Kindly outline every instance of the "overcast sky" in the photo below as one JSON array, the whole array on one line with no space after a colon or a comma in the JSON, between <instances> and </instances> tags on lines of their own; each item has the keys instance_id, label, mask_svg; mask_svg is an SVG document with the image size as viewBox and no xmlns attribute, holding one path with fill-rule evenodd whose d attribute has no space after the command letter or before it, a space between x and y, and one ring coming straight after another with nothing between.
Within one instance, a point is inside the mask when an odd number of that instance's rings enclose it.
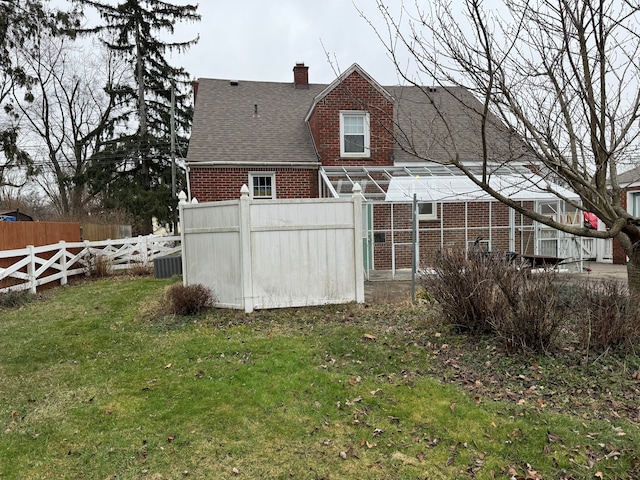
<instances>
[{"instance_id":1,"label":"overcast sky","mask_svg":"<svg viewBox=\"0 0 640 480\"><path fill-rule=\"evenodd\" d=\"M199 11L202 16L201 23L179 28L178 34L182 37L197 32L200 36L199 43L186 54L176 59L195 77L288 82L293 80L292 68L296 62L304 62L309 68L309 79L311 83L330 83L336 76L334 69L345 70L354 63L358 63L377 80L384 85L398 84L397 76L382 44L369 24L361 17L351 0L236 0L232 2L200 0ZM365 9L372 18L379 19L374 0L356 0L361 9ZM327 55L334 63L333 67L329 62ZM400 0L390 0L398 5Z\"/></svg>"},{"instance_id":2,"label":"overcast sky","mask_svg":"<svg viewBox=\"0 0 640 480\"><path fill-rule=\"evenodd\" d=\"M183 41L199 35L199 42L185 54L172 56L169 61L176 66L182 66L195 78L209 78L289 82L293 80L293 67L296 62L304 62L309 68L309 82L314 83L331 83L336 77L335 70L343 71L356 62L383 85L394 85L399 83L394 67L388 57L384 47L372 28L358 12L356 6L365 12L367 17L384 28L374 0L235 0L231 1L211 0L172 0L173 4L199 3L200 23L176 25L175 41ZM387 0L391 9L398 11L402 0ZM53 5L67 3L63 0L50 0ZM114 5L119 0L110 0ZM329 64L328 55L334 64Z\"/></svg>"}]
</instances>

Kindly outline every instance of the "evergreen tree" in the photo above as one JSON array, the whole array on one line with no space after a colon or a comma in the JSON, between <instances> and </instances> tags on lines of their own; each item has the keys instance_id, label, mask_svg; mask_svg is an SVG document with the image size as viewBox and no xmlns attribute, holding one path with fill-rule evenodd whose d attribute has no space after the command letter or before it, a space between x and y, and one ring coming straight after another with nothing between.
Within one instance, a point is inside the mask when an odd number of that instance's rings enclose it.
<instances>
[{"instance_id":1,"label":"evergreen tree","mask_svg":"<svg viewBox=\"0 0 640 480\"><path fill-rule=\"evenodd\" d=\"M0 120L0 185L15 185L7 174L11 169L26 167L26 174L34 173L33 163L28 153L19 147L18 137L19 129L15 101L15 92L19 91L25 103L33 101L32 89L37 80L26 71L21 63L22 46L27 43L35 44L48 41L53 36L67 34L74 18L72 14L45 8L41 0L0 0L0 105L3 110L3 116Z\"/></svg>"},{"instance_id":2,"label":"evergreen tree","mask_svg":"<svg viewBox=\"0 0 640 480\"><path fill-rule=\"evenodd\" d=\"M84 29L81 33L97 33L108 49L130 62L132 73L130 85L118 85L118 93L130 101L131 110L124 118L135 127L129 130L123 124L122 133L104 144L92 159L88 179L93 190L101 194L105 207L124 209L137 218L136 232L140 234L151 233L151 218L155 217L162 222L171 222L175 220L177 201L172 194L172 168L171 133L172 103L174 112L177 152L186 151L187 135L191 124L192 110L189 95L181 92L188 91L189 74L183 69L171 66L166 59L167 53L184 51L197 42L198 38L182 42L166 42L159 37L161 33L174 33L174 24L179 21L198 21L197 5L175 5L159 0L125 0L115 5L93 0L76 0L77 5L95 7L103 23L93 28ZM177 190L184 182L184 176L179 174ZM172 88L176 99L172 102Z\"/></svg>"}]
</instances>

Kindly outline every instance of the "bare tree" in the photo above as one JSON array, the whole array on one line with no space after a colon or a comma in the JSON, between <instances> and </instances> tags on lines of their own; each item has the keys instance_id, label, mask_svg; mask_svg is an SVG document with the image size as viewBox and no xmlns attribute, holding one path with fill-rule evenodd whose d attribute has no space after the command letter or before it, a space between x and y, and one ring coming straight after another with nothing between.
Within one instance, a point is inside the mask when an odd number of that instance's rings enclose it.
<instances>
[{"instance_id":1,"label":"bare tree","mask_svg":"<svg viewBox=\"0 0 640 480\"><path fill-rule=\"evenodd\" d=\"M21 120L24 130L32 133L31 153L39 173L34 179L46 193L59 214L69 217L80 216L85 213L93 196L88 188L87 169L91 157L102 141L113 135L115 129L126 121L126 114L122 114L118 87L130 73L121 62L100 45L77 46L69 39L59 38L41 42L28 48L32 54L24 57L23 67L36 81L33 91L32 103L15 102L21 114Z\"/></svg>"},{"instance_id":2,"label":"bare tree","mask_svg":"<svg viewBox=\"0 0 640 480\"><path fill-rule=\"evenodd\" d=\"M422 159L453 164L493 197L532 219L570 234L599 238L617 238L629 258L628 275L630 290L640 294L640 220L627 212L622 203L618 174L636 165L640 108L640 5L624 0L503 0L490 11L482 0L447 1L433 0L426 10L417 5L404 4L396 13L382 0L377 0L377 6L388 27L377 32L405 82L414 85L465 86L483 106L477 112L476 133L480 139L482 170L470 169L455 147L455 138L450 140L451 154L444 158L431 158L413 139L405 123L398 141L410 153ZM608 227L604 232L566 224L522 206L492 187L489 181L492 162L523 161L523 150L538 174L538 185L552 191L554 182L570 189L577 197L555 193L569 203L596 214ZM512 155L496 159L486 131L500 125L522 145L524 149L511 149ZM438 105L424 88L428 101L437 111ZM438 120L446 125L445 111Z\"/></svg>"}]
</instances>

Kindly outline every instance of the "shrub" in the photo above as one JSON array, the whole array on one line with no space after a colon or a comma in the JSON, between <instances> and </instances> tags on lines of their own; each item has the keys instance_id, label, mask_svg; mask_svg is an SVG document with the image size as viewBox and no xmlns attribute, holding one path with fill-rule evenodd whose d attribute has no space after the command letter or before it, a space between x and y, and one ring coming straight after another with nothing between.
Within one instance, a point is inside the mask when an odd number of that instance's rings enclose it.
<instances>
[{"instance_id":1,"label":"shrub","mask_svg":"<svg viewBox=\"0 0 640 480\"><path fill-rule=\"evenodd\" d=\"M436 254L433 267L434 273L422 276L422 285L425 289L440 305L445 319L460 331L478 334L490 332L493 328L489 320L493 317L504 315L508 307L504 296L497 287L495 280L505 268L512 268L507 260L490 254L485 254L478 252L467 255L460 251L441 251Z\"/></svg>"},{"instance_id":2,"label":"shrub","mask_svg":"<svg viewBox=\"0 0 640 480\"><path fill-rule=\"evenodd\" d=\"M212 290L200 284L188 285L186 286L181 283L176 283L167 289L165 296L166 303L169 313L184 316L195 315L211 307L215 304L216 300Z\"/></svg>"},{"instance_id":3,"label":"shrub","mask_svg":"<svg viewBox=\"0 0 640 480\"><path fill-rule=\"evenodd\" d=\"M113 269L113 264L111 260L108 256L100 254L92 254L90 258L89 271L90 276L102 278L108 276L112 273Z\"/></svg>"},{"instance_id":4,"label":"shrub","mask_svg":"<svg viewBox=\"0 0 640 480\"><path fill-rule=\"evenodd\" d=\"M542 273L531 275L527 269L520 269L508 256L477 251L459 252L439 252L436 256L433 275L424 275L422 285L441 306L445 320L460 331L472 334L493 334L502 339L510 351L528 349L543 351L552 347L563 325L565 317L558 308L561 288L556 275L552 273Z\"/></svg>"},{"instance_id":5,"label":"shrub","mask_svg":"<svg viewBox=\"0 0 640 480\"><path fill-rule=\"evenodd\" d=\"M492 324L494 332L502 339L510 350L531 349L537 351L547 351L555 345L557 337L565 323L564 309L560 307L560 294L564 288L564 284L554 272L544 272L532 274L525 269L510 268L495 280L504 295L509 307L506 314L492 317Z\"/></svg>"},{"instance_id":6,"label":"shrub","mask_svg":"<svg viewBox=\"0 0 640 480\"><path fill-rule=\"evenodd\" d=\"M135 276L148 276L152 274L153 270L152 266L142 261L138 260L132 260L129 264L128 273Z\"/></svg>"},{"instance_id":7,"label":"shrub","mask_svg":"<svg viewBox=\"0 0 640 480\"><path fill-rule=\"evenodd\" d=\"M16 291L11 291L0 293L0 308L16 308L30 303L36 299L36 295L27 290L14 290Z\"/></svg>"},{"instance_id":8,"label":"shrub","mask_svg":"<svg viewBox=\"0 0 640 480\"><path fill-rule=\"evenodd\" d=\"M604 279L599 282L583 283L580 289L579 302L580 308L576 314L577 324L577 331L580 342L583 347L592 350L604 350L610 348L634 345L640 338L640 305L631 299L626 285L614 279Z\"/></svg>"}]
</instances>

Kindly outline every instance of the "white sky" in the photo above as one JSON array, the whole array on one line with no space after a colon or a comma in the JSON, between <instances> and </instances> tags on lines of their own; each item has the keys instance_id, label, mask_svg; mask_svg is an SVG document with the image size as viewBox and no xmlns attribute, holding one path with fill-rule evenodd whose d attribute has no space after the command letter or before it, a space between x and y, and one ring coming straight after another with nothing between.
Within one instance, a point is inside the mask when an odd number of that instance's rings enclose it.
<instances>
[{"instance_id":1,"label":"white sky","mask_svg":"<svg viewBox=\"0 0 640 480\"><path fill-rule=\"evenodd\" d=\"M309 68L309 83L330 83L336 78L338 70L343 71L356 62L383 85L394 85L399 83L398 77L382 43L366 20L360 16L356 6L384 30L384 24L373 0L168 0L175 4L198 3L202 21L194 24L185 23L176 25L175 41L184 41L200 34L199 43L191 48L186 54L174 55L169 59L171 64L184 67L194 78L210 78L288 82L293 80L293 66L298 62L304 62ZM386 0L392 11L399 11L402 0ZM51 5L65 7L70 3L66 0L50 0ZM333 67L329 62L327 55L334 63ZM114 5L118 0L110 0Z\"/></svg>"},{"instance_id":2,"label":"white sky","mask_svg":"<svg viewBox=\"0 0 640 480\"><path fill-rule=\"evenodd\" d=\"M367 21L359 15L356 5L366 13L367 17L380 23L380 15L373 0L332 0L237 0L225 2L217 0L200 0L198 9L202 19L200 23L178 29L180 37L187 30L185 38L197 31L200 35L199 43L183 56L181 63L193 77L289 82L293 80L292 69L296 62L304 62L309 68L309 82L314 83L329 83L337 77L335 69L343 71L356 62L383 85L394 85L398 83L397 75L384 47ZM400 6L400 0L389 0L390 5ZM329 62L327 55L334 61L333 67Z\"/></svg>"}]
</instances>

